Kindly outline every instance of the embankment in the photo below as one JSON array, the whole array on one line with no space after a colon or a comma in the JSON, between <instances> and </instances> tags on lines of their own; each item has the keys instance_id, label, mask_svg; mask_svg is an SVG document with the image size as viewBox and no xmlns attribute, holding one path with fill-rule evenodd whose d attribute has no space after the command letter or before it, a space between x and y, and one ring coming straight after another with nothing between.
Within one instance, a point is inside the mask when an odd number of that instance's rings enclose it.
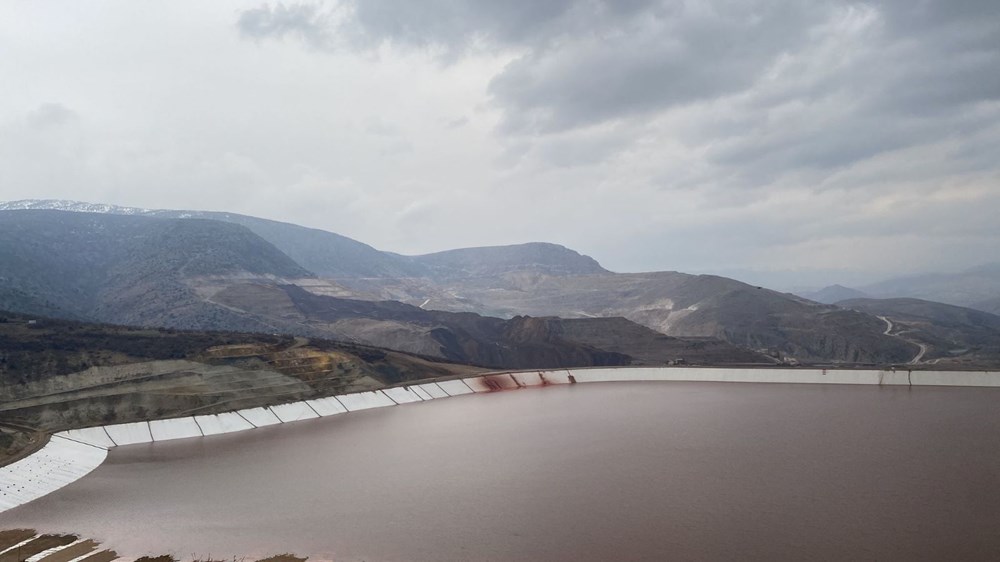
<instances>
[{"instance_id":1,"label":"embankment","mask_svg":"<svg viewBox=\"0 0 1000 562\"><path fill-rule=\"evenodd\" d=\"M221 434L374 408L421 402L454 396L549 385L600 382L653 381L824 384L846 384L899 387L946 386L1000 387L1000 372L801 369L775 369L665 367L661 368L606 368L498 373L361 392L223 413L76 429L56 433L44 448L30 456L0 469L0 512L50 493L84 476L101 464L111 447Z\"/></svg>"}]
</instances>

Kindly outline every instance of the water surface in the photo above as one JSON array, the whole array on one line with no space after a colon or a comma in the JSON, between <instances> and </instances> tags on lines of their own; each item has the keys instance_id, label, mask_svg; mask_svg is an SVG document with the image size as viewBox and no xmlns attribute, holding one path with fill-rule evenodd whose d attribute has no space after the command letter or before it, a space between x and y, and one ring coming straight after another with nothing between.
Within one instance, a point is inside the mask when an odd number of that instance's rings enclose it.
<instances>
[{"instance_id":1,"label":"water surface","mask_svg":"<svg viewBox=\"0 0 1000 562\"><path fill-rule=\"evenodd\" d=\"M104 465L68 488L0 515L0 528L31 527L48 531L70 531L97 538L124 555L171 552L182 558L252 556L291 552L321 560L867 560L1000 559L1000 392L991 389L701 383L596 383L470 396L343 415L230 435L113 449Z\"/></svg>"}]
</instances>

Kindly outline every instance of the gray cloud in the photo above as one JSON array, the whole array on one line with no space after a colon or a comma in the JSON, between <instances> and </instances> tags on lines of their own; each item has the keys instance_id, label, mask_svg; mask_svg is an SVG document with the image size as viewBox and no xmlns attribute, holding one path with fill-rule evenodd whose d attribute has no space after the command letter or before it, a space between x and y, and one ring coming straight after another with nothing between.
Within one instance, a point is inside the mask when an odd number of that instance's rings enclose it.
<instances>
[{"instance_id":1,"label":"gray cloud","mask_svg":"<svg viewBox=\"0 0 1000 562\"><path fill-rule=\"evenodd\" d=\"M57 103L44 103L28 113L26 117L26 120L30 127L37 129L44 129L58 127L74 122L78 120L78 115L73 111L61 104Z\"/></svg>"},{"instance_id":2,"label":"gray cloud","mask_svg":"<svg viewBox=\"0 0 1000 562\"><path fill-rule=\"evenodd\" d=\"M502 116L498 131L506 135L538 137L624 120L644 121L675 109L722 100L725 107L716 113L730 113L728 129L712 114L691 128L715 127L715 137L699 131L681 138L693 146L707 145L714 163L733 170L744 182L763 183L796 168L835 169L886 151L919 144L969 124L965 107L1000 98L1000 8L989 0L900 2L889 0L849 4L834 0L805 3L788 0L717 0L705 2L572 0L495 2L488 0L439 0L417 3L395 0L367 0L324 5L300 4L268 6L242 13L240 31L255 38L298 36L310 45L331 44L333 35L354 48L367 49L385 43L411 48L436 49L452 56L476 47L522 53L491 79L488 92ZM564 140L551 140L560 145L537 152L557 166L575 165ZM600 142L588 138L590 145L604 145L606 158L629 146L626 134ZM776 124L775 114L799 113L792 122ZM595 151L581 151L582 161L593 162Z\"/></svg>"},{"instance_id":3,"label":"gray cloud","mask_svg":"<svg viewBox=\"0 0 1000 562\"><path fill-rule=\"evenodd\" d=\"M269 4L243 11L238 18L237 27L243 36L255 40L272 39L297 38L313 48L327 48L332 45L331 24L330 17L315 4L300 4L296 3L286 4L279 2L273 6Z\"/></svg>"},{"instance_id":4,"label":"gray cloud","mask_svg":"<svg viewBox=\"0 0 1000 562\"><path fill-rule=\"evenodd\" d=\"M156 3L136 11L127 0L109 0L99 19L72 4L8 3L0 7L0 36L17 57L0 58L0 74L19 87L0 91L0 200L39 197L72 198L137 206L230 210L329 229L390 250L413 254L461 246L549 240L592 254L612 269L629 270L811 269L828 275L833 267L870 279L887 273L970 266L993 255L1000 242L995 219L1000 171L1000 2L957 0L633 0L427 0L338 0L253 4L232 0L198 4ZM90 20L72 31L59 23L66 17ZM20 21L38 22L27 34Z\"/></svg>"}]
</instances>

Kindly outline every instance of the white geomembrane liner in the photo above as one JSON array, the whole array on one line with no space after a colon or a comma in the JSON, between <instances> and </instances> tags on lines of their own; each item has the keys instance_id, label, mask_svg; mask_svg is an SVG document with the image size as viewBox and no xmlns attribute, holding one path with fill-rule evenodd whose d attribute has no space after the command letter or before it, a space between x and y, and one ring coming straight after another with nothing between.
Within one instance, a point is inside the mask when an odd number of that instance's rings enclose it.
<instances>
[{"instance_id":1,"label":"white geomembrane liner","mask_svg":"<svg viewBox=\"0 0 1000 562\"><path fill-rule=\"evenodd\" d=\"M541 386L547 383L539 372L523 372L521 373L513 373L510 375L517 383L520 387L535 386Z\"/></svg>"},{"instance_id":2,"label":"white geomembrane liner","mask_svg":"<svg viewBox=\"0 0 1000 562\"><path fill-rule=\"evenodd\" d=\"M102 463L108 453L106 449L73 441L53 435L49 442L40 450L28 457L6 466L0 468L0 511L4 511L46 495L86 475Z\"/></svg>"},{"instance_id":3,"label":"white geomembrane liner","mask_svg":"<svg viewBox=\"0 0 1000 562\"><path fill-rule=\"evenodd\" d=\"M154 441L163 441L195 437L200 437L203 435L201 429L192 417L149 421L151 435Z\"/></svg>"},{"instance_id":4,"label":"white geomembrane liner","mask_svg":"<svg viewBox=\"0 0 1000 562\"><path fill-rule=\"evenodd\" d=\"M312 407L322 416L331 416L347 412L347 409L338 401L334 397L330 397L306 401Z\"/></svg>"},{"instance_id":5,"label":"white geomembrane liner","mask_svg":"<svg viewBox=\"0 0 1000 562\"><path fill-rule=\"evenodd\" d=\"M115 443L110 438L103 427L91 427L93 428L74 429L57 433L56 435L60 435L72 440L106 448L114 447Z\"/></svg>"},{"instance_id":6,"label":"white geomembrane liner","mask_svg":"<svg viewBox=\"0 0 1000 562\"><path fill-rule=\"evenodd\" d=\"M270 409L281 421L286 423L296 421L308 419L318 418L319 416L309 405L304 402L293 403L271 406Z\"/></svg>"},{"instance_id":7,"label":"white geomembrane liner","mask_svg":"<svg viewBox=\"0 0 1000 562\"><path fill-rule=\"evenodd\" d=\"M255 427L239 415L234 413L222 413L224 414L195 416L195 420L205 436L229 433L251 429Z\"/></svg>"},{"instance_id":8,"label":"white geomembrane liner","mask_svg":"<svg viewBox=\"0 0 1000 562\"><path fill-rule=\"evenodd\" d=\"M366 392L343 395L338 395L336 398L346 407L348 411L355 411L381 407L391 406L396 405L391 399L380 391L373 391L371 392Z\"/></svg>"},{"instance_id":9,"label":"white geomembrane liner","mask_svg":"<svg viewBox=\"0 0 1000 562\"><path fill-rule=\"evenodd\" d=\"M411 402L505 389L575 382L630 381L665 381L781 383L1000 387L1000 373L983 371L975 372L798 369L776 368L767 369L660 367L643 368L606 368L542 371L491 375L375 391L350 394L264 408L252 408L229 413L69 430L55 434L43 448L30 456L0 469L0 512L45 495L82 477L101 464L107 455L107 448L121 445L233 432L286 422Z\"/></svg>"},{"instance_id":10,"label":"white geomembrane liner","mask_svg":"<svg viewBox=\"0 0 1000 562\"><path fill-rule=\"evenodd\" d=\"M427 393L430 397L435 399L440 398L444 398L449 397L449 394L442 389L437 383L429 383L417 385L415 386Z\"/></svg>"},{"instance_id":11,"label":"white geomembrane liner","mask_svg":"<svg viewBox=\"0 0 1000 562\"><path fill-rule=\"evenodd\" d=\"M425 401L434 399L431 395L419 385L415 385L410 387L409 387L415 394Z\"/></svg>"},{"instance_id":12,"label":"white geomembrane liner","mask_svg":"<svg viewBox=\"0 0 1000 562\"><path fill-rule=\"evenodd\" d=\"M142 443L148 443L152 442L152 438L147 421L105 426L106 431L115 444L119 446Z\"/></svg>"},{"instance_id":13,"label":"white geomembrane liner","mask_svg":"<svg viewBox=\"0 0 1000 562\"><path fill-rule=\"evenodd\" d=\"M512 390L521 388L521 384L509 374L497 374L463 379L463 382L475 392L479 393L484 392L492 392L500 390Z\"/></svg>"},{"instance_id":14,"label":"white geomembrane liner","mask_svg":"<svg viewBox=\"0 0 1000 562\"><path fill-rule=\"evenodd\" d=\"M393 388L383 389L383 392L392 399L395 403L400 404L416 402L420 402L424 400L415 392L414 392L412 388L395 387Z\"/></svg>"},{"instance_id":15,"label":"white geomembrane liner","mask_svg":"<svg viewBox=\"0 0 1000 562\"><path fill-rule=\"evenodd\" d=\"M259 427L278 424L282 422L276 415L266 408L250 408L236 412L249 422L255 427Z\"/></svg>"},{"instance_id":16,"label":"white geomembrane liner","mask_svg":"<svg viewBox=\"0 0 1000 562\"><path fill-rule=\"evenodd\" d=\"M913 371L910 378L913 386L962 386L995 387L1000 386L1000 374L993 372L963 372L959 373L939 371Z\"/></svg>"},{"instance_id":17,"label":"white geomembrane liner","mask_svg":"<svg viewBox=\"0 0 1000 562\"><path fill-rule=\"evenodd\" d=\"M451 380L449 381L438 382L437 385L449 396L454 396L474 393L473 390L468 387L462 380Z\"/></svg>"}]
</instances>

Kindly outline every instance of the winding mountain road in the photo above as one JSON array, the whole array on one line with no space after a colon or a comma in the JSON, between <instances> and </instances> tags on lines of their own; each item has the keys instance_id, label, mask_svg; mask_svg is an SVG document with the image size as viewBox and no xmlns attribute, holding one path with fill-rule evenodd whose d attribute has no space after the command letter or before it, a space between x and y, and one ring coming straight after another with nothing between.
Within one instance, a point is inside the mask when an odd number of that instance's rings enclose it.
<instances>
[{"instance_id":1,"label":"winding mountain road","mask_svg":"<svg viewBox=\"0 0 1000 562\"><path fill-rule=\"evenodd\" d=\"M918 346L919 350L916 356L915 355L907 364L918 364L927 352L927 345L905 338L898 334L891 333L894 327L893 321L884 316L877 316L886 323L887 327L883 334L886 335L899 338L907 342Z\"/></svg>"}]
</instances>

